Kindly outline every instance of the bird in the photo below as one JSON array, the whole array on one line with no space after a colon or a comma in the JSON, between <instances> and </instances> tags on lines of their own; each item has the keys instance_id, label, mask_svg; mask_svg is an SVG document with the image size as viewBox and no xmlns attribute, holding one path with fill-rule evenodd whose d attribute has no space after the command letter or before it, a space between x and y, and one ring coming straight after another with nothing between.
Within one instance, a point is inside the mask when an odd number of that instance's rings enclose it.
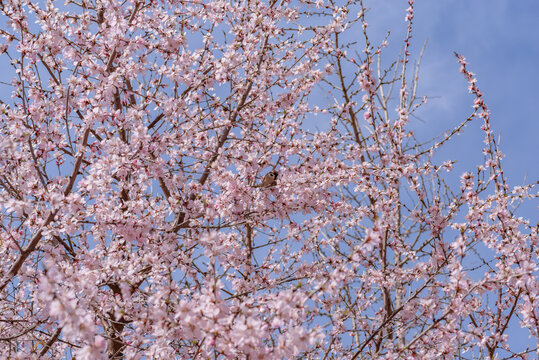
<instances>
[{"instance_id":1,"label":"bird","mask_svg":"<svg viewBox=\"0 0 539 360\"><path fill-rule=\"evenodd\" d=\"M278 176L278 172L276 171L271 171L265 175L262 180L260 184L255 187L261 187L265 188L275 186L276 184L276 180Z\"/></svg>"}]
</instances>

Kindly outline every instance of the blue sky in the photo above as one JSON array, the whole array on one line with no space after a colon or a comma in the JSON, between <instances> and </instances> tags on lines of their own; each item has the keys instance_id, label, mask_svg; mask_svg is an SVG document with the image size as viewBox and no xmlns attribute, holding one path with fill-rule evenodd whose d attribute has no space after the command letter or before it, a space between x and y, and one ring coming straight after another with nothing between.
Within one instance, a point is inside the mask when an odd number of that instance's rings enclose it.
<instances>
[{"instance_id":1,"label":"blue sky","mask_svg":"<svg viewBox=\"0 0 539 360\"><path fill-rule=\"evenodd\" d=\"M413 59L417 58L424 41L428 41L421 65L419 94L434 98L417 114L421 120L415 120L419 135L435 135L448 128L453 128L471 113L473 98L468 92L466 82L460 73L453 51L457 51L466 57L469 69L476 74L479 87L492 114L492 127L496 135L501 134L501 150L506 156L502 165L511 185L521 184L527 176L527 183L539 180L539 118L537 106L539 102L539 0L438 0L434 1L420 0L415 2L414 33L412 43ZM370 0L365 3L370 10L367 16L370 32L376 39L381 37L391 28L390 45L400 49L405 29L404 12L408 5L406 1L384 0ZM440 157L460 160L456 167L459 172L473 169L482 159L481 152L483 135L479 129L480 124L473 123L452 145L440 152ZM524 207L529 218L537 220L537 200L534 206Z\"/></svg>"}]
</instances>

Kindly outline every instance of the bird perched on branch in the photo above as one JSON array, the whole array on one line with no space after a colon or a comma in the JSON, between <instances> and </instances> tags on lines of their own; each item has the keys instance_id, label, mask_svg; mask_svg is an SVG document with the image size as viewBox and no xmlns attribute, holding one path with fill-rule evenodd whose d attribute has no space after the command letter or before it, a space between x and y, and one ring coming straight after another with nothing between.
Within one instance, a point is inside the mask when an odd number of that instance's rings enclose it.
<instances>
[{"instance_id":1,"label":"bird perched on branch","mask_svg":"<svg viewBox=\"0 0 539 360\"><path fill-rule=\"evenodd\" d=\"M261 187L265 188L275 186L276 184L276 180L278 176L278 172L273 170L274 171L271 171L264 176L260 184L255 186L256 187Z\"/></svg>"}]
</instances>

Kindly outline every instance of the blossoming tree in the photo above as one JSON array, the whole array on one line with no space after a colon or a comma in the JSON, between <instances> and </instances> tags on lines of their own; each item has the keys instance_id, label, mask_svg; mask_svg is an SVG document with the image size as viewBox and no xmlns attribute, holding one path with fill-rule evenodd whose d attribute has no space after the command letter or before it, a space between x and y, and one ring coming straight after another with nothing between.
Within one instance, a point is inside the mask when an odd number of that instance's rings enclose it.
<instances>
[{"instance_id":1,"label":"blossoming tree","mask_svg":"<svg viewBox=\"0 0 539 360\"><path fill-rule=\"evenodd\" d=\"M362 359L523 358L537 351L539 325L538 226L514 214L515 205L533 196L533 185L509 188L503 172L500 152L492 132L490 115L477 84L462 55L456 56L474 99L471 115L447 134L426 144L416 140L408 119L425 101L417 95L417 68L410 68L413 0L406 11L408 30L400 57L386 68L380 60L387 42L371 44L363 1L292 1L68 0L64 5L53 1L4 0L1 5L2 60L11 62L11 97L2 98L0 128L0 256L0 357L14 359L72 358L83 359L220 359ZM435 163L432 155L468 124L483 129L485 161L461 176L461 185L445 181L453 162ZM530 336L528 349L514 349L508 328L525 328ZM269 171L276 171L276 182L259 184Z\"/></svg>"}]
</instances>

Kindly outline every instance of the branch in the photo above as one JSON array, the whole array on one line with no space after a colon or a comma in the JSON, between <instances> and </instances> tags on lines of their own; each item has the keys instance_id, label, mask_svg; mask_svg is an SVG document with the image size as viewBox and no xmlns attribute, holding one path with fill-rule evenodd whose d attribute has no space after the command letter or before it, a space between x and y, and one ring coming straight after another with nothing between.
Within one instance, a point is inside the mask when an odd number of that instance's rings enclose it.
<instances>
[{"instance_id":1,"label":"branch","mask_svg":"<svg viewBox=\"0 0 539 360\"><path fill-rule=\"evenodd\" d=\"M60 328L58 328L49 340L45 345L38 356L43 357L51 347L57 340L62 330L61 326Z\"/></svg>"}]
</instances>

